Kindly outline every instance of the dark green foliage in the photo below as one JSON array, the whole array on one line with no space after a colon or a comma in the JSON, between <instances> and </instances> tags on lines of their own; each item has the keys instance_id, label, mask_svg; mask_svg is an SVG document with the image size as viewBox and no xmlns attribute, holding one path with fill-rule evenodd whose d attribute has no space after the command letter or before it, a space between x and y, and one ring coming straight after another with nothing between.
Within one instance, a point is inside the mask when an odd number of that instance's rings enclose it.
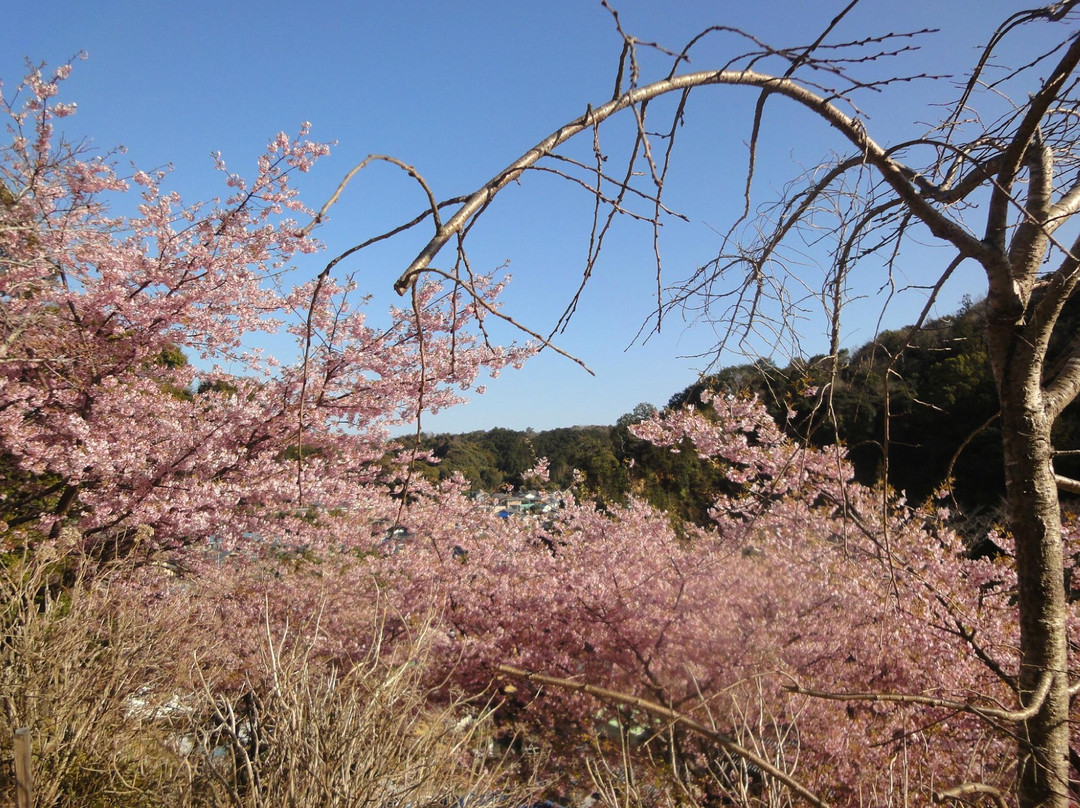
<instances>
[{"instance_id":1,"label":"dark green foliage","mask_svg":"<svg viewBox=\"0 0 1080 808\"><path fill-rule=\"evenodd\" d=\"M625 502L633 493L678 518L705 522L712 497L724 484L723 470L710 461L700 460L692 449L675 454L634 437L627 427L649 415L651 405L641 405L614 426L567 427L540 432L516 432L501 428L464 434L423 436L420 445L441 460L436 466L427 466L424 473L431 479L445 479L459 471L476 490L497 491L508 485L520 487L527 482L523 475L540 457L548 458L551 488L566 489L576 485L577 496L595 501L599 506ZM575 471L581 474L580 482L575 482Z\"/></svg>"},{"instance_id":2,"label":"dark green foliage","mask_svg":"<svg viewBox=\"0 0 1080 808\"><path fill-rule=\"evenodd\" d=\"M671 397L667 408L700 407L702 391L757 395L789 434L817 446L840 442L846 445L860 481L871 485L881 482L888 447L888 484L917 501L932 495L952 476L954 497L965 509L996 508L1004 491L1000 434L994 417L999 407L984 342L985 306L967 301L957 314L929 322L917 333L910 328L881 332L874 341L835 358L816 356L780 367L768 360L727 368L703 378ZM477 489L494 491L508 485L523 485L522 473L542 457L548 458L553 487L570 487L575 469L585 475L578 492L602 504L624 501L632 493L680 518L704 522L712 496L724 486L723 468L688 451L675 454L634 438L628 427L656 413L652 404L640 404L611 427L569 427L540 432L517 432L500 428L463 435L425 436L423 445L443 461L427 474L440 478L459 470ZM1054 432L1057 449L1080 449L1080 416L1072 407L1060 418ZM1062 455L1055 466L1060 473L1080 478L1080 456ZM1075 305L1065 318L1076 322L1068 331L1080 329L1080 316Z\"/></svg>"},{"instance_id":3,"label":"dark green foliage","mask_svg":"<svg viewBox=\"0 0 1080 808\"><path fill-rule=\"evenodd\" d=\"M188 359L182 349L174 344L170 344L160 352L153 363L171 368L178 368L188 366Z\"/></svg>"},{"instance_id":4,"label":"dark green foliage","mask_svg":"<svg viewBox=\"0 0 1080 808\"><path fill-rule=\"evenodd\" d=\"M208 393L217 393L225 395L234 395L238 393L238 388L235 384L223 379L215 379L211 381L202 380L198 382L197 389L197 394L202 395Z\"/></svg>"},{"instance_id":5,"label":"dark green foliage","mask_svg":"<svg viewBox=\"0 0 1080 808\"><path fill-rule=\"evenodd\" d=\"M842 351L834 367L828 356L795 361L784 368L765 362L729 368L705 378L673 397L671 403L698 405L700 390L757 394L788 433L818 446L839 441L846 444L859 481L872 486L882 480L888 450L888 483L914 500L924 500L952 478L954 498L966 508L996 507L1004 491L1000 434L994 417L999 407L984 342L985 306L968 302L957 314L930 322L917 332L909 328L881 332L876 339L850 354ZM1055 432L1055 446L1071 449L1080 437L1080 423L1074 410L1067 410ZM1063 458L1058 470L1068 474L1068 460Z\"/></svg>"},{"instance_id":6,"label":"dark green foliage","mask_svg":"<svg viewBox=\"0 0 1080 808\"><path fill-rule=\"evenodd\" d=\"M34 473L21 468L15 458L7 454L0 456L0 490L3 494L0 504L0 519L11 528L28 528L38 521L43 513L55 513L68 487L57 475Z\"/></svg>"},{"instance_id":7,"label":"dark green foliage","mask_svg":"<svg viewBox=\"0 0 1080 808\"><path fill-rule=\"evenodd\" d=\"M428 468L427 477L434 479L446 479L457 473L462 474L475 489L493 492L508 486L521 487L524 473L535 465L537 456L530 442L530 434L502 428L455 435L451 434L425 435L421 436L421 448L431 452L440 462Z\"/></svg>"},{"instance_id":8,"label":"dark green foliage","mask_svg":"<svg viewBox=\"0 0 1080 808\"><path fill-rule=\"evenodd\" d=\"M617 419L616 426L628 426L634 424L640 423L656 415L658 411L655 406L648 402L644 402L638 404L632 411L621 416Z\"/></svg>"},{"instance_id":9,"label":"dark green foliage","mask_svg":"<svg viewBox=\"0 0 1080 808\"><path fill-rule=\"evenodd\" d=\"M601 504L624 501L630 490L630 479L625 456L612 441L610 427L575 427L538 433L532 440L539 456L545 456L549 459L551 480L557 487L566 488L573 484L573 473L576 468L585 476L582 485L584 495L592 498Z\"/></svg>"},{"instance_id":10,"label":"dark green foliage","mask_svg":"<svg viewBox=\"0 0 1080 808\"><path fill-rule=\"evenodd\" d=\"M684 445L677 454L636 438L623 426L612 429L613 439L622 446L632 477L631 485L634 494L679 520L686 520L701 524L708 522L708 512L717 493L730 490L723 467L714 461L700 459L691 445Z\"/></svg>"},{"instance_id":11,"label":"dark green foliage","mask_svg":"<svg viewBox=\"0 0 1080 808\"><path fill-rule=\"evenodd\" d=\"M465 476L476 489L494 491L504 486L504 476L498 468L499 459L491 448L485 445L481 438L485 433L475 432L464 435L443 435L425 439L423 443L424 447L430 449L441 462L435 468L440 479L447 478L458 472Z\"/></svg>"}]
</instances>

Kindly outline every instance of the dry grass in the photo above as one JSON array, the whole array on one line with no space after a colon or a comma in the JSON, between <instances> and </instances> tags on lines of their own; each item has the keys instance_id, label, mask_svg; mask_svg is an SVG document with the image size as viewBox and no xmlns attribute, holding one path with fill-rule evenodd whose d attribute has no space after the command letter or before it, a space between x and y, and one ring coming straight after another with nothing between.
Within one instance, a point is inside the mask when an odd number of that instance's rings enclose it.
<instances>
[{"instance_id":1,"label":"dry grass","mask_svg":"<svg viewBox=\"0 0 1080 808\"><path fill-rule=\"evenodd\" d=\"M260 654L259 679L249 678L243 687L228 694L217 693L206 683L196 696L198 721L191 726L202 804L257 808L286 805L320 807L449 805L460 799L483 794L486 806L519 805L529 800L529 788L508 786L511 773L483 753L489 747L490 714L485 705L460 699L437 709L423 681L428 670L429 625L425 626L402 647L389 649L376 641L367 657L343 667L321 663L315 649L319 621L313 620L306 630L274 636L269 624Z\"/></svg>"},{"instance_id":2,"label":"dry grass","mask_svg":"<svg viewBox=\"0 0 1080 808\"><path fill-rule=\"evenodd\" d=\"M485 704L458 699L437 708L425 683L429 670L430 629L422 626L405 642L381 643L381 625L371 626L376 637L366 658L334 665L318 655L318 617L299 629L268 626L248 670L241 675L201 662L198 640L193 642L183 609L134 600L126 584L134 570L131 562L117 562L106 568L74 552L49 547L6 557L0 567L0 702L9 729L0 733L0 802L15 804L11 729L25 725L32 729L35 808L168 806L172 808L290 806L309 808L446 805L469 795L483 795L485 807L527 804L533 791L499 760L486 754L491 721Z\"/></svg>"}]
</instances>

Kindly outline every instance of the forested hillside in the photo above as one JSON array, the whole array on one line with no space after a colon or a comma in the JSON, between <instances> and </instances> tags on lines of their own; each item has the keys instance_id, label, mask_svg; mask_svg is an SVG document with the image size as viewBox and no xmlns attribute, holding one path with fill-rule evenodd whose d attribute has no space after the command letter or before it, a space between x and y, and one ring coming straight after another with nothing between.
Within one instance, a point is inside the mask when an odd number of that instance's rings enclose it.
<instances>
[{"instance_id":1,"label":"forested hillside","mask_svg":"<svg viewBox=\"0 0 1080 808\"><path fill-rule=\"evenodd\" d=\"M888 484L918 502L947 487L957 504L967 511L994 510L1005 492L995 390L985 346L985 304L968 301L957 313L931 321L918 331L910 327L882 332L873 341L839 355L834 379L829 357L815 356L779 366L767 360L726 368L672 395L664 409L702 408L702 390L758 396L789 437L818 446L839 443L846 446L860 483L878 485L887 472ZM523 486L523 475L540 457L549 459L552 484L568 489L574 482L575 469L583 475L583 489L599 503L624 503L630 494L642 495L653 505L699 522L707 518L708 493L721 485L723 472L689 452L672 454L634 436L628 427L657 411L651 404L642 404L610 426L571 426L547 431L493 429L462 434L423 435L421 445L439 459L438 465L426 465L423 472L435 481L461 472L476 490L496 491L505 486ZM1072 448L1080 438L1080 421L1074 408L1067 409L1056 425L1056 446ZM1056 465L1062 473L1075 477L1077 461L1063 455Z\"/></svg>"}]
</instances>

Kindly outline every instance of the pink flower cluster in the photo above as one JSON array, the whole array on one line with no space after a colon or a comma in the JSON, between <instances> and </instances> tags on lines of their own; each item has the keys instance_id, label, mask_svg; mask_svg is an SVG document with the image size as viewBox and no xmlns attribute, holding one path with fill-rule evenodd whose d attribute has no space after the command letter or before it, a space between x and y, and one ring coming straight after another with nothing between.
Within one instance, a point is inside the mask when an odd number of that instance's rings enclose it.
<instances>
[{"instance_id":1,"label":"pink flower cluster","mask_svg":"<svg viewBox=\"0 0 1080 808\"><path fill-rule=\"evenodd\" d=\"M56 136L52 121L71 110L54 102L67 66L48 79L35 69L3 104L13 138L0 154L0 441L9 478L7 522L47 534L70 522L91 542L112 541L142 525L153 527L156 543L175 546L207 542L227 549L252 536L293 546L336 546L355 541L355 524L325 514L366 514L367 502L385 494L387 428L456 403L484 371L519 364L532 353L530 346L497 348L468 334L478 308L475 298L430 282L417 290L415 309L395 310L389 327L371 328L351 286L328 278L289 283L294 261L321 248L296 217L312 215L292 183L330 149L307 139L307 123L294 138L283 133L271 138L250 179L229 171L217 155L227 192L224 198L189 205L166 187L167 173L136 171L125 180L108 161ZM251 348L271 336L295 341L280 360ZM475 293L491 306L501 287L498 281L480 278ZM111 213L122 202L136 212L128 217Z\"/></svg>"}]
</instances>

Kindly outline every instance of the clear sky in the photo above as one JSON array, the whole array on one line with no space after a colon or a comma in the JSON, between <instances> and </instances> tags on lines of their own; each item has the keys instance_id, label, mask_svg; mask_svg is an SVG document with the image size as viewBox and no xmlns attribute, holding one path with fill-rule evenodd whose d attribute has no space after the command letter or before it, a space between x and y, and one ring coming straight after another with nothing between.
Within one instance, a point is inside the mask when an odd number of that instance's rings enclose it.
<instances>
[{"instance_id":1,"label":"clear sky","mask_svg":"<svg viewBox=\"0 0 1080 808\"><path fill-rule=\"evenodd\" d=\"M600 0L467 0L294 2L97 0L93 2L7 3L0 35L0 74L7 92L24 73L24 58L56 65L85 50L63 94L79 104L68 133L92 137L97 148L127 147L122 158L144 168L173 164L170 185L189 199L207 199L222 191L209 154L220 149L231 168L249 174L254 158L273 134L311 120L315 140L336 141L333 153L300 185L309 204L318 207L349 168L370 153L391 154L417 167L442 199L473 190L559 125L611 97L621 42ZM627 222L617 228L574 322L558 344L590 365L596 376L551 353L490 383L485 397L425 421L427 431L460 431L498 426L541 429L578 424L612 423L642 400L661 405L705 369L713 331L673 319L647 344L629 347L651 307L654 282L650 232ZM579 280L588 239L590 202L582 193L550 177L534 175L506 191L472 232L472 265L487 271L508 262L514 279L506 296L507 311L542 332L550 328ZM668 201L691 220L664 228L664 266L672 281L713 256L722 232L740 210L753 92L709 87L692 101ZM613 0L626 31L675 49L710 23L741 27L779 46L810 43L847 1ZM928 36L923 52L898 70L962 73L997 22L1024 4L985 0L865 0L834 38L853 39L886 31L941 27L951 33ZM333 254L420 213L425 199L401 172L377 165L354 182L319 234ZM812 165L844 144L818 123L781 100L770 103L756 193L763 202L803 165ZM914 133L909 124L940 117L931 104L955 93L950 83L903 85L865 101L869 130L887 143ZM380 310L396 300L391 285L431 233L422 229L347 265ZM881 308L880 277L869 277L843 333L849 347L873 338ZM960 270L937 313L949 314L964 293L981 294L981 278L973 268ZM694 70L718 65L739 46L731 38L716 37L692 64ZM912 257L910 281L930 280L951 256L930 251ZM884 328L908 323L921 304L917 300L890 308ZM802 349L817 354L825 348L819 325L807 323ZM603 137L614 152L626 130L617 124ZM316 274L326 259L314 259L298 272Z\"/></svg>"}]
</instances>

